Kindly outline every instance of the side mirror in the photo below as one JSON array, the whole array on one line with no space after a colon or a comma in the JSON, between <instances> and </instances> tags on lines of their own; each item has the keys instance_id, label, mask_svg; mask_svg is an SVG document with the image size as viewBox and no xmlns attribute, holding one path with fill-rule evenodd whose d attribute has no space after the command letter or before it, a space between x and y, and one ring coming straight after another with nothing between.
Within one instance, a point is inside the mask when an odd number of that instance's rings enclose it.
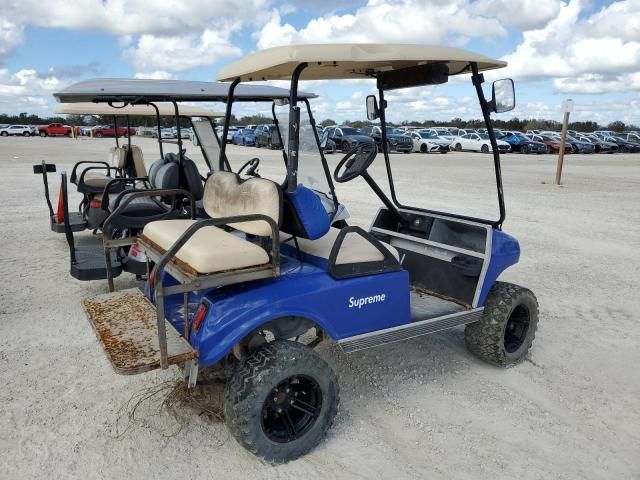
<instances>
[{"instance_id":1,"label":"side mirror","mask_svg":"<svg viewBox=\"0 0 640 480\"><path fill-rule=\"evenodd\" d=\"M379 113L376 96L372 95L366 96L366 101L367 119L371 121L376 119L379 117Z\"/></svg>"},{"instance_id":2,"label":"side mirror","mask_svg":"<svg viewBox=\"0 0 640 480\"><path fill-rule=\"evenodd\" d=\"M515 108L515 93L514 84L512 79L507 78L499 80L493 82L492 87L492 92L491 109L497 113L502 113L510 111Z\"/></svg>"}]
</instances>

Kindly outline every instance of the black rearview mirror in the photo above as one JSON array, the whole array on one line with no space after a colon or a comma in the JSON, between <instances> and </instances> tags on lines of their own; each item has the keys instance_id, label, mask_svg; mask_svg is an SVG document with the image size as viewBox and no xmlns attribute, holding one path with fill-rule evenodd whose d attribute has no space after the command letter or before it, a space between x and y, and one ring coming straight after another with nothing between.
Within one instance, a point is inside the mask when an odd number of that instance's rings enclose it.
<instances>
[{"instance_id":1,"label":"black rearview mirror","mask_svg":"<svg viewBox=\"0 0 640 480\"><path fill-rule=\"evenodd\" d=\"M379 113L376 96L372 95L368 95L366 99L367 119L371 121L376 119L379 117Z\"/></svg>"},{"instance_id":2,"label":"black rearview mirror","mask_svg":"<svg viewBox=\"0 0 640 480\"><path fill-rule=\"evenodd\" d=\"M492 87L492 92L491 109L497 113L502 113L510 111L515 108L515 92L513 80L509 78L498 80L493 82Z\"/></svg>"}]
</instances>

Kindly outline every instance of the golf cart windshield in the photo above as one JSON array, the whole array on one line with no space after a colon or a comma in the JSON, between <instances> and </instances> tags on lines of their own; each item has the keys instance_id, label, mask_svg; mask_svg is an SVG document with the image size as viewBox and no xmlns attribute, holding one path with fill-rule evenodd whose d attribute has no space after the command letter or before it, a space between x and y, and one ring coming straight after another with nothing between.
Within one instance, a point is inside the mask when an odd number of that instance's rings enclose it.
<instances>
[{"instance_id":1,"label":"golf cart windshield","mask_svg":"<svg viewBox=\"0 0 640 480\"><path fill-rule=\"evenodd\" d=\"M298 183L323 194L333 202L333 199L326 169L316 139L317 132L313 127L308 109L303 105L301 109L300 119L299 140ZM289 143L289 105L280 106L276 105L274 109L285 153L288 149ZM343 134L348 135L358 133L358 129L350 128L343 128ZM283 180L286 175L286 167L283 163L282 168L283 177L277 180Z\"/></svg>"},{"instance_id":2,"label":"golf cart windshield","mask_svg":"<svg viewBox=\"0 0 640 480\"><path fill-rule=\"evenodd\" d=\"M490 112L502 113L515 108L515 96L512 79L493 81L491 98L487 99L482 87L484 80L481 72L506 66L505 62L460 49L439 46L384 44L309 44L276 47L254 53L222 69L217 76L219 80L236 82L251 81L291 80L290 120L291 140L288 144L287 190L295 192L298 173L297 133L301 130L295 116L300 112L296 96L299 80L356 79L370 79L377 83L378 97L367 96L367 118L370 122L379 118L382 129L381 148L390 191L387 196L379 184L372 180L373 171L368 175L369 166L375 171L375 151L368 146L351 150L352 156L343 158L351 161L341 173L334 172L335 179L344 183L361 176L396 219L402 218L399 209L438 214L437 210L415 207L401 203L395 188L389 151L392 146L386 135L385 91L446 83L454 75L471 74L483 119L489 133L489 143L482 145L482 152L493 152L491 156L494 169L493 187L498 197L499 217L495 220L456 214L447 214L455 218L480 222L500 228L505 217L505 211L498 145L492 128ZM410 174L411 180L405 185L419 197L423 195L425 185L433 182L423 182ZM483 180L477 181L475 173L469 176L469 167L463 169L467 181L473 180L475 185L486 185ZM464 205L476 205L475 199L465 199ZM355 168L353 154L359 155Z\"/></svg>"}]
</instances>

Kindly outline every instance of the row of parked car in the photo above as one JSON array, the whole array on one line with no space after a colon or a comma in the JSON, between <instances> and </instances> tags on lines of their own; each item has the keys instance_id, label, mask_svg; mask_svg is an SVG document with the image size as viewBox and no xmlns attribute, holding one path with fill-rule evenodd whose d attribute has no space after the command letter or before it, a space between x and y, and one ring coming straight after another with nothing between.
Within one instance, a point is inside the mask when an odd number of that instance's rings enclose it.
<instances>
[{"instance_id":1,"label":"row of parked car","mask_svg":"<svg viewBox=\"0 0 640 480\"><path fill-rule=\"evenodd\" d=\"M453 127L416 128L406 127L387 127L386 136L389 151L408 153L414 152L429 153L446 153L450 151L473 151L487 153L493 151L486 129L457 128ZM565 140L565 153L640 153L640 132L633 131L621 133L611 131L579 132L570 130ZM561 147L561 136L560 132L533 130L525 132L495 129L498 147L501 153L516 152L524 154L533 153L539 154L558 153ZM346 153L359 144L364 142L375 143L382 151L382 132L379 126L371 125L360 128L343 125L342 126L316 127L324 150L329 153L338 150ZM238 145L274 148L280 148L281 144L275 125L230 126L227 136L227 142ZM218 127L221 136L223 127Z\"/></svg>"},{"instance_id":2,"label":"row of parked car","mask_svg":"<svg viewBox=\"0 0 640 480\"><path fill-rule=\"evenodd\" d=\"M37 125L39 126L14 124L10 125L0 125L0 136L22 136L26 137L35 136L45 137L50 136L71 136L74 131L78 135L92 135L99 138L104 137L113 137L117 134L120 137L124 137L137 134L135 128L118 127L117 129L112 125L107 125L87 127L75 127L59 123L52 123L47 125Z\"/></svg>"}]
</instances>

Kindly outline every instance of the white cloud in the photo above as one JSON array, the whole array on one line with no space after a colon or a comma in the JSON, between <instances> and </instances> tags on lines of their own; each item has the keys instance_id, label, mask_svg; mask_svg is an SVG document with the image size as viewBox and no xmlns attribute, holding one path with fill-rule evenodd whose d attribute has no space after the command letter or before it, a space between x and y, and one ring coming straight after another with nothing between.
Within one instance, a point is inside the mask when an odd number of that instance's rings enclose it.
<instances>
[{"instance_id":1,"label":"white cloud","mask_svg":"<svg viewBox=\"0 0 640 480\"><path fill-rule=\"evenodd\" d=\"M240 49L232 44L230 38L231 33L235 28L215 30L206 29L200 34L195 34L176 36L160 36L149 34L141 35L138 39L136 45L128 48L124 51L123 56L133 67L136 71L145 72L160 70L178 72L213 63L221 58L240 55L242 53Z\"/></svg>"},{"instance_id":2,"label":"white cloud","mask_svg":"<svg viewBox=\"0 0 640 480\"><path fill-rule=\"evenodd\" d=\"M145 72L140 72L135 74L135 78L142 79L167 80L170 80L176 78L172 73L164 71L156 70L157 71Z\"/></svg>"},{"instance_id":3,"label":"white cloud","mask_svg":"<svg viewBox=\"0 0 640 480\"><path fill-rule=\"evenodd\" d=\"M554 18L559 12L562 2L558 0L479 0L471 6L473 12L490 17L496 17L504 23L521 30L528 30L541 27Z\"/></svg>"},{"instance_id":4,"label":"white cloud","mask_svg":"<svg viewBox=\"0 0 640 480\"><path fill-rule=\"evenodd\" d=\"M507 32L497 19L471 14L469 0L454 0L444 3L433 0L369 0L367 4L352 14L330 15L313 19L299 30L287 23L283 24L280 14L276 9L272 10L270 19L261 30L254 34L259 49L291 43L362 42L397 43L441 43L445 41L458 44L464 44L471 38L503 37Z\"/></svg>"},{"instance_id":5,"label":"white cloud","mask_svg":"<svg viewBox=\"0 0 640 480\"><path fill-rule=\"evenodd\" d=\"M523 40L512 53L502 58L510 63L506 70L488 76L507 75L521 79L554 78L555 89L562 92L600 93L604 92L637 89L637 73L640 69L640 0L627 0L614 3L587 17L582 16L587 0L573 0L562 6L558 16L541 29L523 32Z\"/></svg>"},{"instance_id":6,"label":"white cloud","mask_svg":"<svg viewBox=\"0 0 640 480\"><path fill-rule=\"evenodd\" d=\"M22 69L12 74L6 69L0 69L0 112L17 113L24 111L29 112L42 112L43 109L53 104L53 98L50 94L66 85L64 82L55 77L44 77L34 69Z\"/></svg>"},{"instance_id":7,"label":"white cloud","mask_svg":"<svg viewBox=\"0 0 640 480\"><path fill-rule=\"evenodd\" d=\"M35 0L22 0L8 4L3 10L3 14L21 24L27 23L50 28L66 28L80 30L94 30L123 35L130 34L134 35L151 33L174 35L191 30L202 30L213 25L218 25L219 20L227 21L231 20L242 21L247 17L247 12L256 13L268 6L270 0L227 0L223 1L195 0L184 1L174 0L52 0L45 1Z\"/></svg>"},{"instance_id":8,"label":"white cloud","mask_svg":"<svg viewBox=\"0 0 640 480\"><path fill-rule=\"evenodd\" d=\"M554 86L557 91L564 93L595 94L600 94L615 91L623 91L640 90L640 71L634 73L609 76L598 74L586 74L575 77L554 79Z\"/></svg>"},{"instance_id":9,"label":"white cloud","mask_svg":"<svg viewBox=\"0 0 640 480\"><path fill-rule=\"evenodd\" d=\"M13 52L16 47L22 43L24 38L23 33L24 29L23 26L11 22L6 18L0 16L0 62L6 57Z\"/></svg>"},{"instance_id":10,"label":"white cloud","mask_svg":"<svg viewBox=\"0 0 640 480\"><path fill-rule=\"evenodd\" d=\"M174 0L51 0L44 2L37 0L23 0L19 2L11 1L0 10L0 60L11 53L23 40L24 25L77 30L100 31L120 36L119 45L123 50L123 57L132 65L136 72L144 73L158 71L177 72L204 65L212 64L222 58L241 54L241 50L232 43L231 36L247 25L261 26L267 17L268 9L274 0L227 0L223 1L197 0L182 1Z\"/></svg>"}]
</instances>

